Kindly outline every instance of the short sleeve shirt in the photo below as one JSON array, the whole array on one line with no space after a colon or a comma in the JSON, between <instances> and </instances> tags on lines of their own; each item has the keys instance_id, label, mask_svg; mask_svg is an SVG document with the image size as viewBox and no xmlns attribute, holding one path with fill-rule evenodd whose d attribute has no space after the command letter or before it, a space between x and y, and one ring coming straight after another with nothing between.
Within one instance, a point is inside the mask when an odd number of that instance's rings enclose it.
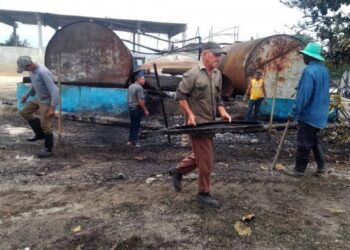
<instances>
[{"instance_id":1,"label":"short sleeve shirt","mask_svg":"<svg viewBox=\"0 0 350 250\"><path fill-rule=\"evenodd\" d=\"M139 106L139 100L144 100L144 92L143 88L139 83L135 82L136 83L131 84L128 89L128 103L129 107L134 108L138 108Z\"/></svg>"},{"instance_id":2,"label":"short sleeve shirt","mask_svg":"<svg viewBox=\"0 0 350 250\"><path fill-rule=\"evenodd\" d=\"M196 124L209 122L214 120L216 116L217 105L218 106L223 104L221 97L222 80L222 76L220 70L214 69L210 77L205 67L201 61L197 66L188 71L184 74L182 79L176 92L176 100L187 100L190 107L196 118Z\"/></svg>"}]
</instances>

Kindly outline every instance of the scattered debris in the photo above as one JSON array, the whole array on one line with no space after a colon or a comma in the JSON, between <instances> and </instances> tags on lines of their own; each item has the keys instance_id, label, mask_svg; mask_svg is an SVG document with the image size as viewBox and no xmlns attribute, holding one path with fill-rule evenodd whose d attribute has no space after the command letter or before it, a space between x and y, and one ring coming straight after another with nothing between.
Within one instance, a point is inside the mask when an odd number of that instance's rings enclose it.
<instances>
[{"instance_id":1,"label":"scattered debris","mask_svg":"<svg viewBox=\"0 0 350 250\"><path fill-rule=\"evenodd\" d=\"M189 173L191 174L187 174L183 176L183 179L186 179L193 180L198 178L198 174L194 173Z\"/></svg>"},{"instance_id":2,"label":"scattered debris","mask_svg":"<svg viewBox=\"0 0 350 250\"><path fill-rule=\"evenodd\" d=\"M151 177L146 179L146 184L150 184L154 183L157 179L155 177Z\"/></svg>"},{"instance_id":3,"label":"scattered debris","mask_svg":"<svg viewBox=\"0 0 350 250\"><path fill-rule=\"evenodd\" d=\"M343 124L339 124L341 125L335 125L329 126L327 129L326 128L322 134L323 140L328 142L330 144L340 144L338 143L346 144L350 143L350 136L349 125Z\"/></svg>"},{"instance_id":4,"label":"scattered debris","mask_svg":"<svg viewBox=\"0 0 350 250\"><path fill-rule=\"evenodd\" d=\"M345 213L345 211L339 208L327 208L325 209L331 212L331 213L338 214Z\"/></svg>"},{"instance_id":5,"label":"scattered debris","mask_svg":"<svg viewBox=\"0 0 350 250\"><path fill-rule=\"evenodd\" d=\"M14 105L14 103L9 101L4 101L4 99L1 103L4 105Z\"/></svg>"},{"instance_id":6,"label":"scattered debris","mask_svg":"<svg viewBox=\"0 0 350 250\"><path fill-rule=\"evenodd\" d=\"M253 213L249 214L247 214L242 217L242 221L250 221L255 218L255 214Z\"/></svg>"},{"instance_id":7,"label":"scattered debris","mask_svg":"<svg viewBox=\"0 0 350 250\"><path fill-rule=\"evenodd\" d=\"M260 141L257 139L253 139L252 138L251 143L258 143Z\"/></svg>"},{"instance_id":8,"label":"scattered debris","mask_svg":"<svg viewBox=\"0 0 350 250\"><path fill-rule=\"evenodd\" d=\"M41 171L40 171L36 173L36 176L44 176L48 173Z\"/></svg>"},{"instance_id":9,"label":"scattered debris","mask_svg":"<svg viewBox=\"0 0 350 250\"><path fill-rule=\"evenodd\" d=\"M119 173L113 178L116 180L125 180L126 178L124 174L123 173Z\"/></svg>"},{"instance_id":10,"label":"scattered debris","mask_svg":"<svg viewBox=\"0 0 350 250\"><path fill-rule=\"evenodd\" d=\"M0 149L5 150L7 149L5 145L0 145Z\"/></svg>"},{"instance_id":11,"label":"scattered debris","mask_svg":"<svg viewBox=\"0 0 350 250\"><path fill-rule=\"evenodd\" d=\"M79 225L74 227L70 230L75 233L82 231L81 230L81 226Z\"/></svg>"},{"instance_id":12,"label":"scattered debris","mask_svg":"<svg viewBox=\"0 0 350 250\"><path fill-rule=\"evenodd\" d=\"M28 156L21 156L17 154L15 158L17 160L32 161L34 159L34 155Z\"/></svg>"},{"instance_id":13,"label":"scattered debris","mask_svg":"<svg viewBox=\"0 0 350 250\"><path fill-rule=\"evenodd\" d=\"M260 168L263 170L269 170L268 167L261 165L260 164Z\"/></svg>"},{"instance_id":14,"label":"scattered debris","mask_svg":"<svg viewBox=\"0 0 350 250\"><path fill-rule=\"evenodd\" d=\"M31 130L25 127L21 127L13 126L7 124L5 125L1 125L0 127L2 131L6 133L12 137L15 137L19 135L31 132Z\"/></svg>"},{"instance_id":15,"label":"scattered debris","mask_svg":"<svg viewBox=\"0 0 350 250\"><path fill-rule=\"evenodd\" d=\"M244 236L250 236L252 232L251 228L245 225L239 221L236 221L234 225L234 227L235 231L239 234L237 235Z\"/></svg>"},{"instance_id":16,"label":"scattered debris","mask_svg":"<svg viewBox=\"0 0 350 250\"><path fill-rule=\"evenodd\" d=\"M228 168L229 166L229 164L225 162L218 162L217 165L221 167Z\"/></svg>"},{"instance_id":17,"label":"scattered debris","mask_svg":"<svg viewBox=\"0 0 350 250\"><path fill-rule=\"evenodd\" d=\"M141 161L146 159L148 157L142 156L136 156L135 159Z\"/></svg>"},{"instance_id":18,"label":"scattered debris","mask_svg":"<svg viewBox=\"0 0 350 250\"><path fill-rule=\"evenodd\" d=\"M330 138L331 139L333 140L336 139L337 135L338 135L337 132L333 131L332 133L331 131Z\"/></svg>"}]
</instances>

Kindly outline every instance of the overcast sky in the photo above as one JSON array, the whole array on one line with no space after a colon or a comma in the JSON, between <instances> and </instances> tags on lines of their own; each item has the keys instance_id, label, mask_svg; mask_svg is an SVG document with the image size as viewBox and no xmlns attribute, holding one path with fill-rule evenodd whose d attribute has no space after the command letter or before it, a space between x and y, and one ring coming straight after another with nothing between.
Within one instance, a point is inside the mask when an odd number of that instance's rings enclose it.
<instances>
[{"instance_id":1,"label":"overcast sky","mask_svg":"<svg viewBox=\"0 0 350 250\"><path fill-rule=\"evenodd\" d=\"M243 41L247 39L267 36L279 33L291 33L292 31L286 27L296 23L301 19L302 15L300 11L286 7L277 0L219 0L215 1L201 0L176 0L172 1L162 0L88 0L32 0L28 1L20 0L1 0L0 9L13 10L46 12L50 13L99 17L167 22L188 23L187 38L195 36L198 26L202 37L208 37L210 26L213 26L214 33L234 26L239 26L239 40ZM32 47L38 47L37 26L23 25L19 24L18 33L21 39L27 39ZM0 42L7 40L12 31L12 27L0 23ZM50 28L44 28L43 41L45 46L55 31ZM216 38L217 42L232 42L232 36L221 36ZM228 33L233 33L229 29Z\"/></svg>"}]
</instances>

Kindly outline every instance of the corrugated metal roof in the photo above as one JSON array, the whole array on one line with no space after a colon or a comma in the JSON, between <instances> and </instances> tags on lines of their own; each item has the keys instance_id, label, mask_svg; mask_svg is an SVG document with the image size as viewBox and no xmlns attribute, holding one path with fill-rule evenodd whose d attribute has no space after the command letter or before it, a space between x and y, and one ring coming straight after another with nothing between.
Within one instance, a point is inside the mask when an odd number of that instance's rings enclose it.
<instances>
[{"instance_id":1,"label":"corrugated metal roof","mask_svg":"<svg viewBox=\"0 0 350 250\"><path fill-rule=\"evenodd\" d=\"M187 24L179 23L168 23L156 22L137 20L115 19L109 18L102 18L81 16L63 15L49 13L33 12L25 11L3 10L0 9L0 22L13 26L16 26L16 22L20 22L26 24L36 25L39 19L43 25L52 27L57 30L57 29L67 24L79 21L87 21L91 20L105 25L113 30L123 31L135 33L147 33L166 34L169 38L187 30Z\"/></svg>"}]
</instances>

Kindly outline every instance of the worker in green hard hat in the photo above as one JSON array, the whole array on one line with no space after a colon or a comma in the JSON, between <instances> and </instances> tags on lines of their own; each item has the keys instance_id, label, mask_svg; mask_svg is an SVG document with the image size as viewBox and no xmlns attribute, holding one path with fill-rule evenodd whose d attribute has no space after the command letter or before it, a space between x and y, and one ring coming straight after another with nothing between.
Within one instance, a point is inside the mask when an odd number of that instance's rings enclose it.
<instances>
[{"instance_id":1,"label":"worker in green hard hat","mask_svg":"<svg viewBox=\"0 0 350 250\"><path fill-rule=\"evenodd\" d=\"M318 140L320 130L326 127L327 123L330 97L329 92L330 77L329 72L322 62L326 60L321 55L321 46L318 44L313 42L307 44L307 46L299 52L303 55L303 59L306 65L298 84L296 100L291 111L288 116L288 121L297 121L297 151L295 165L292 167L286 167L284 171L285 174L297 177L303 176L309 161L309 156L312 149L314 156L317 165L316 175L321 175L325 173L325 159L322 148Z\"/></svg>"}]
</instances>

